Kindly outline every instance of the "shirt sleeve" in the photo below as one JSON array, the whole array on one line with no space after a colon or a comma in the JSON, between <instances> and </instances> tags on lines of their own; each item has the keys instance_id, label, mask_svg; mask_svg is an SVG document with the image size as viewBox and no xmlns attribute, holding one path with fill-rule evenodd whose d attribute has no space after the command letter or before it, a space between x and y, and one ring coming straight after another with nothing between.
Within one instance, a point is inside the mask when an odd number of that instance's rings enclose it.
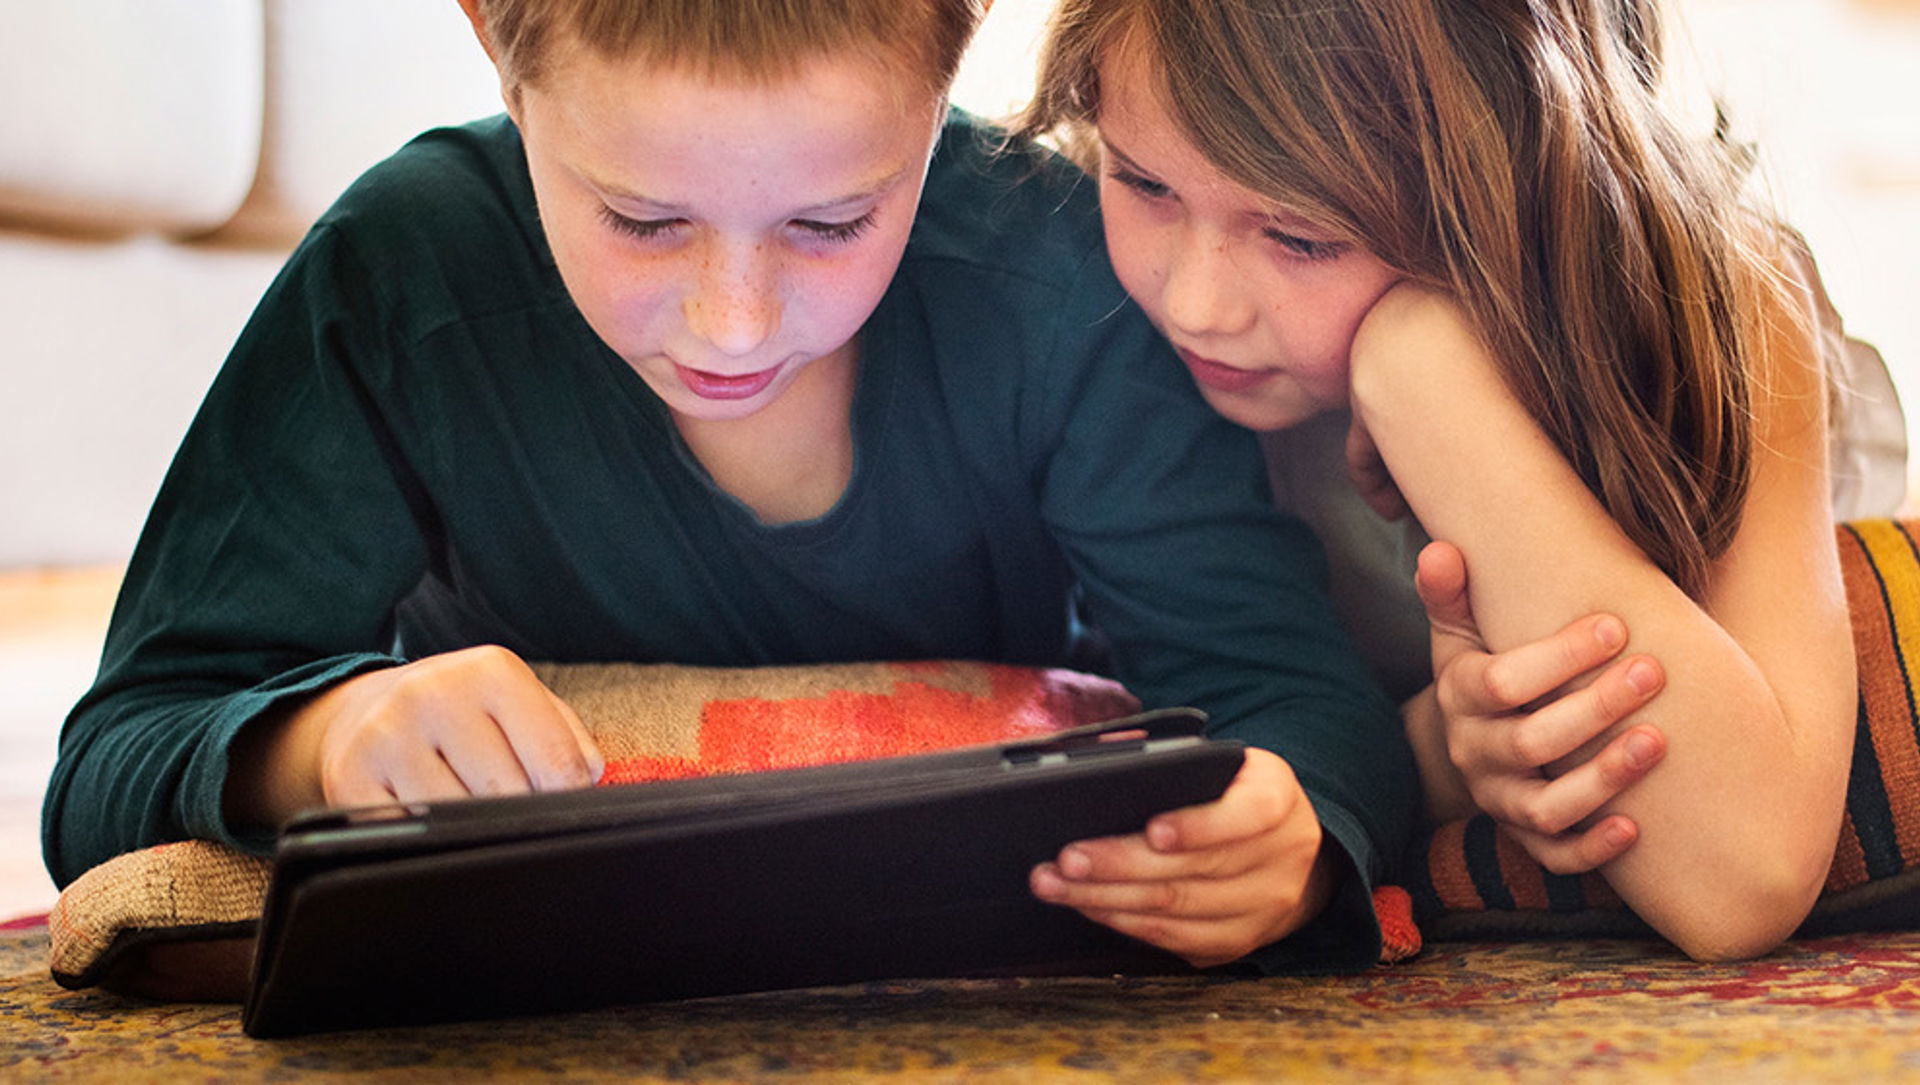
<instances>
[{"instance_id":1,"label":"shirt sleeve","mask_svg":"<svg viewBox=\"0 0 1920 1085\"><path fill-rule=\"evenodd\" d=\"M1397 713L1351 646L1328 600L1323 550L1302 522L1273 509L1254 435L1219 418L1204 402L1173 354L1136 308L1124 301L1103 260L1094 259L1061 317L1038 415L1027 420L1044 462L1044 512L1073 563L1091 620L1110 640L1117 675L1149 705L1192 705L1209 713L1209 734L1272 750L1288 762L1311 800L1324 830L1345 854L1353 872L1330 907L1309 927L1250 956L1245 963L1261 971L1363 967L1376 963L1381 939L1369 892L1411 833L1418 782Z\"/></svg>"},{"instance_id":2,"label":"shirt sleeve","mask_svg":"<svg viewBox=\"0 0 1920 1085\"><path fill-rule=\"evenodd\" d=\"M370 668L391 664L393 605L419 580L427 553L420 519L381 421L379 360L393 353L368 276L324 226L301 245L261 302L208 393L158 493L116 604L96 682L66 720L43 811L43 848L49 871L61 886L114 855L191 836L263 851L271 841L236 837L221 815L229 745L240 728L275 706Z\"/></svg>"}]
</instances>

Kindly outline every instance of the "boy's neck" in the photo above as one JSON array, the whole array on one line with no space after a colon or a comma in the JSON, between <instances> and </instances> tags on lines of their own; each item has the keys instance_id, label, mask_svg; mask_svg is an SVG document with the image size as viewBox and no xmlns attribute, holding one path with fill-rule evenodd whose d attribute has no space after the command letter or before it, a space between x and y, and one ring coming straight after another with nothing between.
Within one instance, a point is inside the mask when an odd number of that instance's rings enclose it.
<instances>
[{"instance_id":1,"label":"boy's neck","mask_svg":"<svg viewBox=\"0 0 1920 1085\"><path fill-rule=\"evenodd\" d=\"M717 486L750 507L765 524L783 524L818 518L832 509L850 483L853 459L851 413L858 372L857 337L834 352L811 362L778 399L745 418L722 421L691 419L675 412L674 421L685 442Z\"/></svg>"}]
</instances>

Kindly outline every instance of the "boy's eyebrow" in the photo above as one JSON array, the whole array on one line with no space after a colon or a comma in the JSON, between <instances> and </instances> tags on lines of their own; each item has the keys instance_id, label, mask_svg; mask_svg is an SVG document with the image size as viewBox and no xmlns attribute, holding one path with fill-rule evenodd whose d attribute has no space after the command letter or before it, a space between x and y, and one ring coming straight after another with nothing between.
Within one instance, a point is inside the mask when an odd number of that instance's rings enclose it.
<instances>
[{"instance_id":1,"label":"boy's eyebrow","mask_svg":"<svg viewBox=\"0 0 1920 1085\"><path fill-rule=\"evenodd\" d=\"M797 209L796 214L809 214L825 212L850 206L874 199L896 186L909 171L904 165L858 191ZM617 184L604 181L582 171L581 175L588 184L606 196L626 203L641 204L663 213L679 213L685 209L680 205L632 192Z\"/></svg>"}]
</instances>

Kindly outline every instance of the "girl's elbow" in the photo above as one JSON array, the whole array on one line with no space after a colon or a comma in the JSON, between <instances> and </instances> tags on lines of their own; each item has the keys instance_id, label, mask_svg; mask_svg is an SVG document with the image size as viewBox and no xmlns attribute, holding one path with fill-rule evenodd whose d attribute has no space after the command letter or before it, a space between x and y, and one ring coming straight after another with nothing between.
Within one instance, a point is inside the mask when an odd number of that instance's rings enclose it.
<instances>
[{"instance_id":1,"label":"girl's elbow","mask_svg":"<svg viewBox=\"0 0 1920 1085\"><path fill-rule=\"evenodd\" d=\"M1734 879L1701 879L1701 890L1653 925L1681 951L1701 962L1726 962L1750 959L1766 954L1788 940L1808 916L1825 883L1827 862L1821 862L1815 870L1813 864L1788 861L1770 865L1770 869L1750 868Z\"/></svg>"}]
</instances>

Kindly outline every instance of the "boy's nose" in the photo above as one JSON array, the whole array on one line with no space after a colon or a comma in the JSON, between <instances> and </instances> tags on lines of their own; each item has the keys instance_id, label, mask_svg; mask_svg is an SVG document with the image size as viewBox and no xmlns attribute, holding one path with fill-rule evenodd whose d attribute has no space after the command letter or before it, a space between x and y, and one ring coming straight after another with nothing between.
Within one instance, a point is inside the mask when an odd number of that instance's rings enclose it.
<instances>
[{"instance_id":1,"label":"boy's nose","mask_svg":"<svg viewBox=\"0 0 1920 1085\"><path fill-rule=\"evenodd\" d=\"M777 330L782 316L774 274L757 251L707 261L696 287L683 302L683 315L691 331L725 355L746 356L769 340Z\"/></svg>"},{"instance_id":2,"label":"boy's nose","mask_svg":"<svg viewBox=\"0 0 1920 1085\"><path fill-rule=\"evenodd\" d=\"M1229 334L1245 330L1256 308L1246 299L1243 277L1222 239L1202 234L1186 238L1174 248L1167 266L1163 292L1165 318L1172 329L1193 335Z\"/></svg>"}]
</instances>

